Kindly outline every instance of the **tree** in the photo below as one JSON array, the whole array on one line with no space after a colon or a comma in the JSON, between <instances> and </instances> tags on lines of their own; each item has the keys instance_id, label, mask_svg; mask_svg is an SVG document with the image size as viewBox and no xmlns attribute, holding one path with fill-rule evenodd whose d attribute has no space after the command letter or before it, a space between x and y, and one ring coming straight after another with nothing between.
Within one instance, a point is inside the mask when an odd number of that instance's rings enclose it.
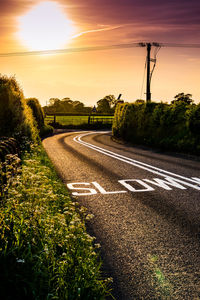
<instances>
[{"instance_id":1,"label":"tree","mask_svg":"<svg viewBox=\"0 0 200 300\"><path fill-rule=\"evenodd\" d=\"M102 113L110 113L111 111L111 109L109 101L107 99L103 98L104 99L99 99L101 100L97 101L97 112Z\"/></svg>"},{"instance_id":2,"label":"tree","mask_svg":"<svg viewBox=\"0 0 200 300\"><path fill-rule=\"evenodd\" d=\"M56 98L50 98L49 101L49 106L51 106L55 105L55 104L60 102L60 99Z\"/></svg>"},{"instance_id":3,"label":"tree","mask_svg":"<svg viewBox=\"0 0 200 300\"><path fill-rule=\"evenodd\" d=\"M193 103L193 102L192 98L191 100L192 94L184 94L183 92L178 94L173 98L175 99L171 102L172 104L179 103L183 103L188 104L188 105Z\"/></svg>"},{"instance_id":4,"label":"tree","mask_svg":"<svg viewBox=\"0 0 200 300\"><path fill-rule=\"evenodd\" d=\"M110 113L114 112L116 106L118 101L115 97L114 95L108 95L98 101L97 102L97 111L101 113Z\"/></svg>"},{"instance_id":5,"label":"tree","mask_svg":"<svg viewBox=\"0 0 200 300\"><path fill-rule=\"evenodd\" d=\"M82 113L80 112L84 112L84 104L82 102L78 101L74 101L73 103L73 107L74 111Z\"/></svg>"},{"instance_id":6,"label":"tree","mask_svg":"<svg viewBox=\"0 0 200 300\"><path fill-rule=\"evenodd\" d=\"M188 126L191 132L196 135L200 136L200 104L196 105L192 105L188 111L187 112Z\"/></svg>"},{"instance_id":7,"label":"tree","mask_svg":"<svg viewBox=\"0 0 200 300\"><path fill-rule=\"evenodd\" d=\"M68 113L74 112L73 111L73 101L68 97L66 97L62 99L59 106L59 112Z\"/></svg>"},{"instance_id":8,"label":"tree","mask_svg":"<svg viewBox=\"0 0 200 300\"><path fill-rule=\"evenodd\" d=\"M44 107L45 114L46 113L69 113L90 113L91 111L91 107L85 107L84 103L81 102L77 100L75 101L72 100L68 97L66 97L61 100L57 98L50 98L49 103L49 105Z\"/></svg>"}]
</instances>

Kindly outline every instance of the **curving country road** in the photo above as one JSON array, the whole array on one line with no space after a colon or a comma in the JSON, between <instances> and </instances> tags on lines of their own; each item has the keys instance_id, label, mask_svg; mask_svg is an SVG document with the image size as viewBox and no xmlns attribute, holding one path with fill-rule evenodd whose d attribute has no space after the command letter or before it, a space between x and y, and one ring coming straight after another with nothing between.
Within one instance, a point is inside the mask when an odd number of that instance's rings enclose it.
<instances>
[{"instance_id":1,"label":"curving country road","mask_svg":"<svg viewBox=\"0 0 200 300\"><path fill-rule=\"evenodd\" d=\"M108 275L114 278L113 290L113 294L117 300L150 299L200 299L200 161L164 154L151 150L142 149L120 144L113 141L110 132L67 132L44 139L43 144L48 154L65 184L74 198L84 206L95 216L89 224L89 230L97 239L101 246L104 267Z\"/></svg>"}]
</instances>

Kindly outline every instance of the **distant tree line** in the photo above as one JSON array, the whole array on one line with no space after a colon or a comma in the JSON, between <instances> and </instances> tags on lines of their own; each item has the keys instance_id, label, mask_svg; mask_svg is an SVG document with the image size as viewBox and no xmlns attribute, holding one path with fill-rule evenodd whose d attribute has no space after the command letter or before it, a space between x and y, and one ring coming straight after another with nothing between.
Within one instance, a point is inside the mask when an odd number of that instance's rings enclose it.
<instances>
[{"instance_id":1,"label":"distant tree line","mask_svg":"<svg viewBox=\"0 0 200 300\"><path fill-rule=\"evenodd\" d=\"M84 105L85 104L81 102L76 100L76 101L72 100L68 97L66 97L61 100L57 98L51 98L49 99L49 103L48 105L43 107L45 113L53 114L54 113L87 113L87 114L92 112L92 107L88 107ZM116 106L118 102L114 95L108 95L103 98L97 101L97 105L96 110L97 113L108 114L113 114L115 110Z\"/></svg>"},{"instance_id":2,"label":"distant tree line","mask_svg":"<svg viewBox=\"0 0 200 300\"><path fill-rule=\"evenodd\" d=\"M75 113L80 114L78 113L84 114L84 113L88 114L93 112L93 107L91 106L86 106L83 102L76 100L72 100L68 97L66 97L62 99L61 100L57 98L50 98L48 102L49 102L48 105L44 106L43 109L45 113L53 114L60 113ZM97 113L108 114L114 114L116 107L118 103L125 103L123 102L125 101L116 99L114 95L108 95L97 101L96 110ZM186 104L192 104L193 100L191 98L192 95L190 94L179 93L179 94L175 96L173 102L172 100L172 104L180 101L185 103ZM143 100L139 99L135 101L135 104L143 104L146 102Z\"/></svg>"},{"instance_id":3,"label":"distant tree line","mask_svg":"<svg viewBox=\"0 0 200 300\"><path fill-rule=\"evenodd\" d=\"M48 105L43 107L45 113L90 113L92 109L92 107L86 107L82 102L78 101L74 101L67 97L61 100L57 98L51 98L49 99L49 103Z\"/></svg>"}]
</instances>

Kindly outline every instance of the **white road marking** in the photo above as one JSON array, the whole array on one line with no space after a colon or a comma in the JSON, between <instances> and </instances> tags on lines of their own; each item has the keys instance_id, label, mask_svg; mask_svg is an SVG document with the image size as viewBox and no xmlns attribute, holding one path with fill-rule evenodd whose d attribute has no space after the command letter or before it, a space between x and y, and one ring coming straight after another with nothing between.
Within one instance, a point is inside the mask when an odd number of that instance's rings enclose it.
<instances>
[{"instance_id":1,"label":"white road marking","mask_svg":"<svg viewBox=\"0 0 200 300\"><path fill-rule=\"evenodd\" d=\"M106 191L103 187L102 188L100 184L95 181L96 182L92 182L92 183L98 190L101 194L117 194L122 193L126 193L128 192L123 190L121 191Z\"/></svg>"},{"instance_id":2,"label":"white road marking","mask_svg":"<svg viewBox=\"0 0 200 300\"><path fill-rule=\"evenodd\" d=\"M95 195L98 193L100 193L104 195L116 194L127 193L128 191L133 192L150 192L155 190L153 187L146 183L147 182L151 184L155 185L166 190L172 190L171 186L180 189L187 189L178 183L173 179L169 177L168 176L165 180L157 178L153 178L153 180L145 179L142 180L138 179L130 179L118 180L118 181L121 185L127 189L128 190L110 191L106 191L99 183L95 181L88 183L89 182L84 182L68 183L67 186L70 190L79 190L82 192L72 192L72 195L77 196L86 196ZM94 188L90 188L94 186L96 190Z\"/></svg>"},{"instance_id":3,"label":"white road marking","mask_svg":"<svg viewBox=\"0 0 200 300\"><path fill-rule=\"evenodd\" d=\"M161 187L167 190L172 190L172 188L168 186L170 186L175 187L184 190L182 189L187 189L178 183L173 179L169 177L166 177L165 180L156 178L152 179L154 180L144 179L144 181L157 186L160 187Z\"/></svg>"},{"instance_id":4,"label":"white road marking","mask_svg":"<svg viewBox=\"0 0 200 300\"><path fill-rule=\"evenodd\" d=\"M86 187L83 186L89 186L91 184L89 183L81 182L77 182L75 183L71 183L67 184L67 187L71 190L79 190L83 191L84 190L88 192L83 193L73 192L72 194L76 196L87 196L97 194L97 191L96 190L91 188ZM84 187L77 187L74 185L84 185L82 186Z\"/></svg>"},{"instance_id":5,"label":"white road marking","mask_svg":"<svg viewBox=\"0 0 200 300\"><path fill-rule=\"evenodd\" d=\"M141 192L154 191L154 188L153 188L141 180L133 179L127 179L123 180L119 180L118 182L120 183L130 191L133 192ZM136 189L131 185L126 182L134 182L138 183L144 187L144 189Z\"/></svg>"},{"instance_id":6,"label":"white road marking","mask_svg":"<svg viewBox=\"0 0 200 300\"><path fill-rule=\"evenodd\" d=\"M200 182L197 181L196 178L194 179L189 178L178 174L161 169L145 163L135 160L108 150L94 145L93 144L82 141L81 138L88 135L94 134L94 132L88 132L90 133L85 133L77 136L73 138L74 141L84 146L101 153L108 156L126 163L142 169L157 175L164 177L168 180L170 179L175 180L180 183L193 188L197 190L200 190L200 185L199 187ZM107 133L105 132L97 132L100 133ZM195 183L195 186L194 184L190 183Z\"/></svg>"}]
</instances>

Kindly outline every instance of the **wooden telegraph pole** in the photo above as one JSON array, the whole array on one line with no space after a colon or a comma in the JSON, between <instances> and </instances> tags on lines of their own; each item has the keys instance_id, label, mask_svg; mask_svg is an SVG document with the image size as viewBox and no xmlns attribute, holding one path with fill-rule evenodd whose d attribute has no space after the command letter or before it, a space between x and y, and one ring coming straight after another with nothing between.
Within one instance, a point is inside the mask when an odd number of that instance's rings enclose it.
<instances>
[{"instance_id":1,"label":"wooden telegraph pole","mask_svg":"<svg viewBox=\"0 0 200 300\"><path fill-rule=\"evenodd\" d=\"M147 77L146 92L146 102L151 102L151 98L150 85L150 65L151 57L150 59L151 51L151 43L147 43L146 45L147 49Z\"/></svg>"}]
</instances>

